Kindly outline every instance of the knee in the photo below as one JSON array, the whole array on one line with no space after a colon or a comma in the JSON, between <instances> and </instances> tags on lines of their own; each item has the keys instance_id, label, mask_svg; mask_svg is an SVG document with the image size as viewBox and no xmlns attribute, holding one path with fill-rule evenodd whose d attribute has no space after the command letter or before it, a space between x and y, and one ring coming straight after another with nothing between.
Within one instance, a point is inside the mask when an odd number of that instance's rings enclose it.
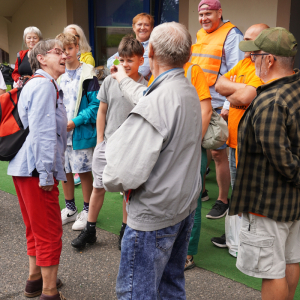
<instances>
[{"instance_id":1,"label":"knee","mask_svg":"<svg viewBox=\"0 0 300 300\"><path fill-rule=\"evenodd\" d=\"M214 159L215 163L220 163L224 161L225 158L227 161L226 150L227 149L223 149L221 150L213 150L212 153L212 158Z\"/></svg>"}]
</instances>

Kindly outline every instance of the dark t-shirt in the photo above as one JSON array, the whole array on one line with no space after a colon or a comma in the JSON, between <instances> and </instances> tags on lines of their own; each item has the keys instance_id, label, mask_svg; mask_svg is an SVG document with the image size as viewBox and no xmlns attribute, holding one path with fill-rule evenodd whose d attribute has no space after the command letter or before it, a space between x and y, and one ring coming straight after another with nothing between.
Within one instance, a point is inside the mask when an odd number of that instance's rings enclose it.
<instances>
[{"instance_id":1,"label":"dark t-shirt","mask_svg":"<svg viewBox=\"0 0 300 300\"><path fill-rule=\"evenodd\" d=\"M18 67L18 71L20 75L20 76L29 75L29 76L33 75L29 62L28 55L28 54L27 52L23 59L21 63Z\"/></svg>"}]
</instances>

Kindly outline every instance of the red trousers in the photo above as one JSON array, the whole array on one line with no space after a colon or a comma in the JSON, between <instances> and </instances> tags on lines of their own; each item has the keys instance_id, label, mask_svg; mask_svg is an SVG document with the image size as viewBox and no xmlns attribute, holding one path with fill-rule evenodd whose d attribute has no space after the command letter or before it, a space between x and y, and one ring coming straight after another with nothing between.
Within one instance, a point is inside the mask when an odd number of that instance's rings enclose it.
<instances>
[{"instance_id":1,"label":"red trousers","mask_svg":"<svg viewBox=\"0 0 300 300\"><path fill-rule=\"evenodd\" d=\"M43 267L55 265L58 265L62 248L62 226L61 215L58 197L59 196L58 183L56 179L52 192L45 191L39 187L39 178L35 177L21 177L13 176L13 179L17 194L24 222L26 227L27 253L30 256L36 256L36 264Z\"/></svg>"}]
</instances>

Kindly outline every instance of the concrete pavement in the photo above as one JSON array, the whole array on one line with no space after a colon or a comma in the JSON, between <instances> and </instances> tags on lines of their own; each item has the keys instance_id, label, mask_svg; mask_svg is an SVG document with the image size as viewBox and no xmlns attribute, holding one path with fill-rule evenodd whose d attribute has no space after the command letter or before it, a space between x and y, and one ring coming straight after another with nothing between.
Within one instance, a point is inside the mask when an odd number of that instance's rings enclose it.
<instances>
[{"instance_id":1,"label":"concrete pavement","mask_svg":"<svg viewBox=\"0 0 300 300\"><path fill-rule=\"evenodd\" d=\"M71 228L72 224L68 224L64 226L63 243L63 247L59 269L59 277L65 285L60 289L67 300L88 300L92 299L103 300L111 300L116 299L115 290L115 286L120 258L120 252L117 246L118 237L113 234L97 228L97 243L91 246L88 245L84 251L78 251L72 248L70 244L71 240L77 236L79 232L74 232ZM0 275L1 279L0 284L0 300L13 299L21 300L29 298L23 297L23 291L28 274L28 259L26 253L26 247L25 228L20 211L17 197L13 195L0 191ZM236 300L253 300L260 299L260 292L247 287L244 285L197 267L186 272L186 291L188 300L208 299L215 300L225 299Z\"/></svg>"}]
</instances>

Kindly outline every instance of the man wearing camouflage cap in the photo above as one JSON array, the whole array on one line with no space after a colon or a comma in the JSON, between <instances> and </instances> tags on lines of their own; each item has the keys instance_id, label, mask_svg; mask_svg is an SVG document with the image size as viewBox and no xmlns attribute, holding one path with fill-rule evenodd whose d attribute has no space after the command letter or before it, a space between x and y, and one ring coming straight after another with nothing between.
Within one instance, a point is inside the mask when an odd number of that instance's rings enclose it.
<instances>
[{"instance_id":1,"label":"man wearing camouflage cap","mask_svg":"<svg viewBox=\"0 0 300 300\"><path fill-rule=\"evenodd\" d=\"M238 132L238 162L236 178L229 209L229 214L233 215L242 212L243 214L237 262L237 269L250 276L262 278L262 299L285 299L292 300L299 280L300 244L300 75L299 70L293 70L294 60L297 50L297 43L293 35L282 27L265 29L254 41L244 41L240 43L240 49L245 52L251 52L251 58L255 65L256 73L265 84L257 88L257 96L249 106L241 119Z\"/></svg>"}]
</instances>

